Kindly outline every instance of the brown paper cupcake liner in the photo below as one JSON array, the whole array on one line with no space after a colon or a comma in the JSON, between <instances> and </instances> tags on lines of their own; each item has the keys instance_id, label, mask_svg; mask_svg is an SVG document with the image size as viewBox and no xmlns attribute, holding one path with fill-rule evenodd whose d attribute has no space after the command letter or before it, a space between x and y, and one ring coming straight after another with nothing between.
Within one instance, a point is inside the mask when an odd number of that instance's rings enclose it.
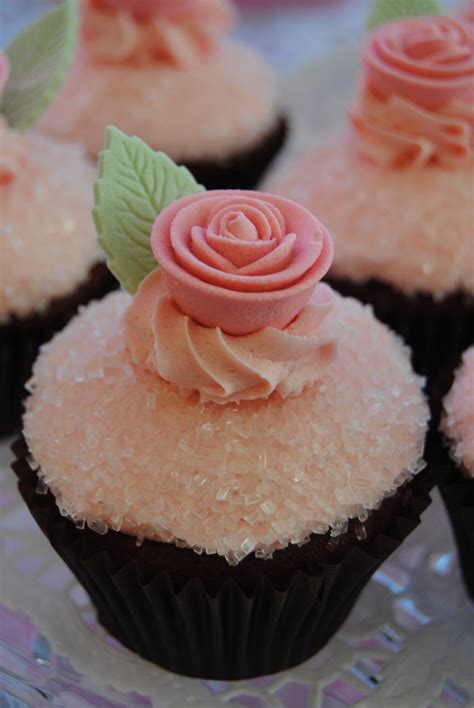
<instances>
[{"instance_id":1,"label":"brown paper cupcake liner","mask_svg":"<svg viewBox=\"0 0 474 708\"><path fill-rule=\"evenodd\" d=\"M0 438L12 434L20 423L23 410L23 401L26 395L25 384L31 376L32 367L41 345L46 342L72 318L79 306L93 299L101 297L118 285L104 263L99 263L92 268L86 281L82 284L70 295L52 300L44 312L21 318L13 318L4 324L0 324Z\"/></svg>"},{"instance_id":2,"label":"brown paper cupcake liner","mask_svg":"<svg viewBox=\"0 0 474 708\"><path fill-rule=\"evenodd\" d=\"M13 447L17 459L13 467L19 479L19 489L33 517L54 548L89 594L103 626L123 644L143 657L171 671L195 677L220 680L237 680L281 671L305 661L323 647L343 623L370 577L420 522L420 515L431 502L426 490L431 486L429 476L422 473L397 491L370 514L366 522L351 520L347 532L336 541L328 536L313 536L306 545L288 547L275 553L271 561L249 556L235 567L216 555L199 555L192 550L147 540L139 548L132 537L110 530L102 536L88 528L78 529L70 519L61 517L53 495L37 493L38 474L32 469L25 440L20 439Z\"/></svg>"},{"instance_id":3,"label":"brown paper cupcake liner","mask_svg":"<svg viewBox=\"0 0 474 708\"><path fill-rule=\"evenodd\" d=\"M459 560L467 591L470 597L474 600L474 478L465 478L460 470L452 462L450 467L446 467L439 483L439 487L450 521L456 542Z\"/></svg>"},{"instance_id":4,"label":"brown paper cupcake liner","mask_svg":"<svg viewBox=\"0 0 474 708\"><path fill-rule=\"evenodd\" d=\"M442 404L442 399L449 389L452 379L452 373L456 366L463 351L474 343L474 297L461 292L455 293L438 302L429 295L421 294L409 296L378 280L373 280L360 284L354 283L346 279L331 277L327 280L336 290L345 296L353 297L373 306L376 317L396 331L411 348L413 368L428 379L427 388L432 414L432 429L437 436Z\"/></svg>"},{"instance_id":5,"label":"brown paper cupcake liner","mask_svg":"<svg viewBox=\"0 0 474 708\"><path fill-rule=\"evenodd\" d=\"M276 123L264 137L255 145L247 149L232 154L222 160L188 160L183 163L191 172L199 183L203 185L208 189L251 189L255 188L266 169L285 143L288 133L288 120L284 117L280 117Z\"/></svg>"}]
</instances>

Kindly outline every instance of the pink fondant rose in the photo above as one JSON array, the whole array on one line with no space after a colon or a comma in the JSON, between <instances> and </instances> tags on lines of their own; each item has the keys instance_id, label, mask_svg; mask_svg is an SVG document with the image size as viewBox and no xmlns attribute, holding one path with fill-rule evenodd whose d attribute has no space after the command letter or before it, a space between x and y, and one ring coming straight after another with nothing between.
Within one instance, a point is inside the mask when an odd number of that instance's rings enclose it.
<instances>
[{"instance_id":1,"label":"pink fondant rose","mask_svg":"<svg viewBox=\"0 0 474 708\"><path fill-rule=\"evenodd\" d=\"M474 95L474 46L472 29L467 23L459 22L449 17L434 16L426 18L410 19L390 22L382 25L369 37L363 52L363 60L366 68L368 87L384 98L394 95L402 97L427 109L436 109L452 101L470 101Z\"/></svg>"},{"instance_id":2,"label":"pink fondant rose","mask_svg":"<svg viewBox=\"0 0 474 708\"><path fill-rule=\"evenodd\" d=\"M293 202L270 194L231 190L207 192L182 199L173 203L160 214L153 227L151 239L153 252L164 273L170 294L182 311L199 323L209 327L219 327L227 333L235 335L247 334L268 326L285 328L308 302L317 284L330 267L333 253L332 241L326 229L310 212Z\"/></svg>"}]
</instances>

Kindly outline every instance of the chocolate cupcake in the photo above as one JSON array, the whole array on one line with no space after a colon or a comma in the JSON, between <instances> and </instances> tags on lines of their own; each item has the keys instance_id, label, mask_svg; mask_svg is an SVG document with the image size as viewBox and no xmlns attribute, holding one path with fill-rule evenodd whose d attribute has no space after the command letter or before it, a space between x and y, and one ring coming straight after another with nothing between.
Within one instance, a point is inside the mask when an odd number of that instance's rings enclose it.
<instances>
[{"instance_id":1,"label":"chocolate cupcake","mask_svg":"<svg viewBox=\"0 0 474 708\"><path fill-rule=\"evenodd\" d=\"M236 17L229 0L152 0L146 3L135 0L82 0L83 17L81 42L74 67L65 86L40 123L41 131L53 136L81 142L94 159L102 147L105 126L115 123L125 132L139 136L155 149L165 151L177 162L191 169L197 180L209 188L252 188L285 140L286 123L279 112L275 79L270 70L250 48L227 38Z\"/></svg>"},{"instance_id":2,"label":"chocolate cupcake","mask_svg":"<svg viewBox=\"0 0 474 708\"><path fill-rule=\"evenodd\" d=\"M474 600L474 347L470 347L463 355L462 364L455 375L453 386L444 400L444 414L441 429L450 444L452 464L439 486L448 512L457 543L459 557L468 593Z\"/></svg>"},{"instance_id":3,"label":"chocolate cupcake","mask_svg":"<svg viewBox=\"0 0 474 708\"><path fill-rule=\"evenodd\" d=\"M427 503L423 454L428 408L402 342L362 304L336 294L320 281L332 262L332 241L325 227L306 209L284 198L247 191L202 191L187 171L111 127L96 190L96 223L111 266L129 293L115 293L88 307L44 348L35 365L33 387L24 419L25 443L16 448L21 493L43 532L89 593L103 625L131 650L175 672L217 679L237 679L278 671L299 663L319 650L341 625L370 576L415 527ZM151 193L166 195L160 204L148 201Z\"/></svg>"},{"instance_id":4,"label":"chocolate cupcake","mask_svg":"<svg viewBox=\"0 0 474 708\"><path fill-rule=\"evenodd\" d=\"M451 371L464 348L474 341L474 271L472 265L473 110L474 64L473 34L469 24L440 15L396 19L376 27L365 40L362 52L364 71L358 97L349 110L350 126L324 145L316 145L282 165L266 181L262 188L297 200L322 217L335 238L335 258L329 280L339 292L372 304L378 317L399 332L412 349L415 369L437 381L443 370ZM434 413L439 415L440 397L437 393ZM397 3L385 3L393 11Z\"/></svg>"},{"instance_id":5,"label":"chocolate cupcake","mask_svg":"<svg viewBox=\"0 0 474 708\"><path fill-rule=\"evenodd\" d=\"M31 368L40 346L68 321L80 305L109 291L115 282L108 271L96 241L91 213L93 187L95 172L79 146L67 145L26 131L53 96L72 58L76 20L73 3L68 3L46 15L17 38L0 58L0 93L4 87L0 119L0 217L1 225L0 274L0 436L9 435L20 421L26 382L31 374Z\"/></svg>"}]
</instances>

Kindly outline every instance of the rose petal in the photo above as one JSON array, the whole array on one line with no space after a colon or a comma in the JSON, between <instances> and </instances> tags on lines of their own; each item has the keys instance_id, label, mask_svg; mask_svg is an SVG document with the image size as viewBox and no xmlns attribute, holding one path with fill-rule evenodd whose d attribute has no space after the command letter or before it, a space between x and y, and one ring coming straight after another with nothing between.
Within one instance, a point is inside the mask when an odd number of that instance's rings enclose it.
<instances>
[{"instance_id":1,"label":"rose petal","mask_svg":"<svg viewBox=\"0 0 474 708\"><path fill-rule=\"evenodd\" d=\"M200 261L217 270L230 273L237 271L236 267L226 258L213 249L208 243L205 230L202 227L196 226L192 228L191 234L192 252Z\"/></svg>"},{"instance_id":2,"label":"rose petal","mask_svg":"<svg viewBox=\"0 0 474 708\"><path fill-rule=\"evenodd\" d=\"M237 273L230 273L218 270L199 260L187 247L186 238L182 233L176 230L176 225L174 222L171 229L171 235L176 261L187 272L202 281L224 288L245 292L263 292L287 287L302 277L315 261L322 250L322 242L303 236L304 244L299 244L299 250L295 250L290 265L277 273L265 274L241 275Z\"/></svg>"},{"instance_id":3,"label":"rose petal","mask_svg":"<svg viewBox=\"0 0 474 708\"><path fill-rule=\"evenodd\" d=\"M234 239L230 243L228 238L212 234L207 234L207 242L211 248L233 264L237 269L248 265L268 254L276 247L277 243L275 239L268 240L248 241L238 241Z\"/></svg>"},{"instance_id":4,"label":"rose petal","mask_svg":"<svg viewBox=\"0 0 474 708\"><path fill-rule=\"evenodd\" d=\"M241 268L238 271L240 275L253 275L262 276L280 272L287 268L292 258L293 247L296 241L296 234L289 234L283 239L279 245L268 254L248 266Z\"/></svg>"},{"instance_id":5,"label":"rose petal","mask_svg":"<svg viewBox=\"0 0 474 708\"><path fill-rule=\"evenodd\" d=\"M363 51L363 59L367 72L368 84L377 94L385 98L394 95L402 96L425 108L435 109L450 101L473 95L474 49L473 38L467 24L447 17L434 17L403 20L386 23L369 36Z\"/></svg>"},{"instance_id":6,"label":"rose petal","mask_svg":"<svg viewBox=\"0 0 474 708\"><path fill-rule=\"evenodd\" d=\"M259 234L257 229L250 219L241 211L236 211L238 212L228 214L221 223L220 234L230 239L249 241L259 241Z\"/></svg>"},{"instance_id":7,"label":"rose petal","mask_svg":"<svg viewBox=\"0 0 474 708\"><path fill-rule=\"evenodd\" d=\"M208 223L208 232L222 235L222 226L228 214L232 214L238 211L242 212L252 221L256 228L260 240L267 240L273 238L281 239L285 234L286 226L283 217L280 212L271 205L255 198L250 198L244 199L240 198L236 200L229 197L228 202L227 200L214 211L210 215Z\"/></svg>"}]
</instances>

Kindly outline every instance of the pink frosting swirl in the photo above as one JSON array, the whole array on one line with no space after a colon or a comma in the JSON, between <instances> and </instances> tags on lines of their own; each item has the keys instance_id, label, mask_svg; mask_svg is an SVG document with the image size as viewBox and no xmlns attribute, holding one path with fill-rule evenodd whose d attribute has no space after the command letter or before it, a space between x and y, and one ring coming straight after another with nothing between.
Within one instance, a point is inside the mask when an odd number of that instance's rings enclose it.
<instances>
[{"instance_id":1,"label":"pink frosting swirl","mask_svg":"<svg viewBox=\"0 0 474 708\"><path fill-rule=\"evenodd\" d=\"M464 163L472 157L474 122L474 45L472 28L469 24L445 17L430 17L396 21L383 24L367 40L362 55L366 76L359 103L350 112L351 120L362 141L366 154L377 162L388 165L438 163L451 166Z\"/></svg>"},{"instance_id":2,"label":"pink frosting swirl","mask_svg":"<svg viewBox=\"0 0 474 708\"><path fill-rule=\"evenodd\" d=\"M83 0L83 23L82 34L86 51L96 61L104 63L129 63L142 65L151 62L162 62L179 65L187 65L212 49L218 37L231 29L234 21L234 11L226 0L126 0Z\"/></svg>"},{"instance_id":3,"label":"pink frosting swirl","mask_svg":"<svg viewBox=\"0 0 474 708\"><path fill-rule=\"evenodd\" d=\"M218 327L228 334L245 335L269 326L281 329L287 326L308 302L317 284L330 267L333 254L332 241L326 229L310 212L293 202L273 195L254 192L225 190L200 193L174 202L163 211L154 223L151 238L152 250L163 271L171 295L183 313L206 327Z\"/></svg>"},{"instance_id":4,"label":"pink frosting swirl","mask_svg":"<svg viewBox=\"0 0 474 708\"><path fill-rule=\"evenodd\" d=\"M20 135L9 129L5 120L0 115L0 186L10 184L15 178L19 170L25 166L27 158L25 141ZM5 55L0 52L0 97L8 79L9 71L8 61Z\"/></svg>"},{"instance_id":5,"label":"pink frosting swirl","mask_svg":"<svg viewBox=\"0 0 474 708\"><path fill-rule=\"evenodd\" d=\"M318 335L319 325L333 305L333 292L324 283L317 287L310 302L287 328L282 330L269 327L249 335L238 337L225 334L220 328L203 327L182 313L169 294L161 270L157 268L142 282L126 317L127 342L133 364L189 392L197 392L202 402L211 401L222 404L234 401L266 398L276 391L283 398L300 393L303 388L316 382L335 357L336 341Z\"/></svg>"}]
</instances>

